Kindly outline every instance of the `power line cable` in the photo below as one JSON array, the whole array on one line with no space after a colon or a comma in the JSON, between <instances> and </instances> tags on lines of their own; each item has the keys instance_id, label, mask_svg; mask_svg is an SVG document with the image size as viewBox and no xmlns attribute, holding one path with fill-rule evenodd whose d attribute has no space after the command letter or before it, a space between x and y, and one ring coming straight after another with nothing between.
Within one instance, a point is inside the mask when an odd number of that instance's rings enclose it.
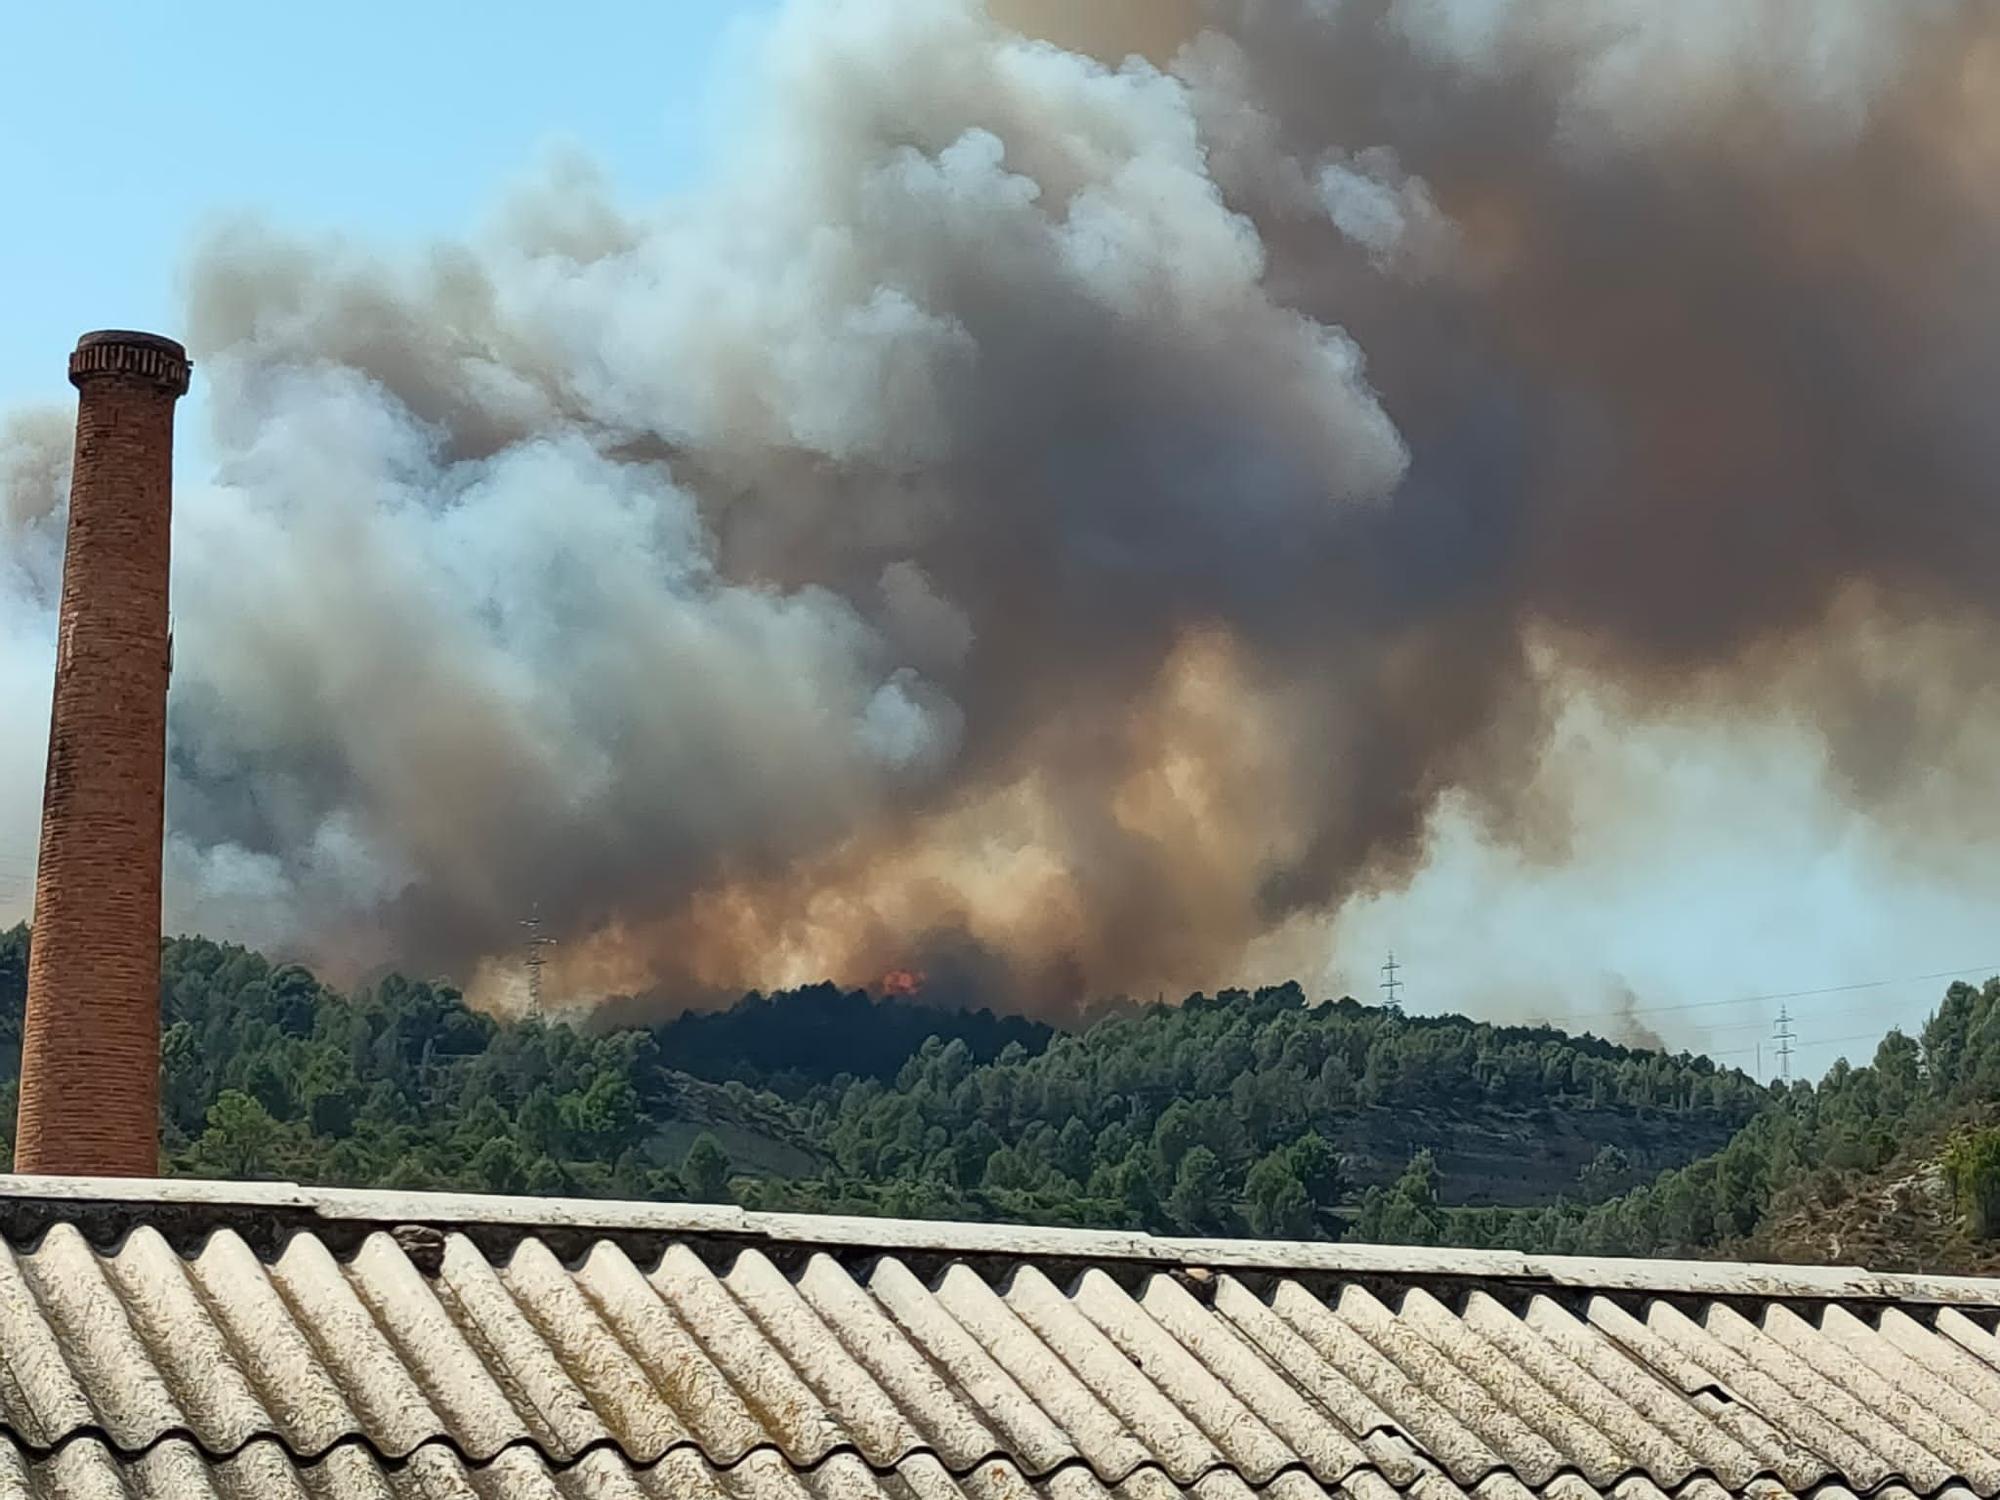
<instances>
[{"instance_id":1,"label":"power line cable","mask_svg":"<svg viewBox=\"0 0 2000 1500\"><path fill-rule=\"evenodd\" d=\"M1816 1047L1839 1045L1859 1041L1880 1041L1888 1034L1886 1028L1881 1031L1871 1031L1838 1037L1801 1040L1794 1050L1800 1052ZM1701 1054L1713 1059L1746 1055L1761 1047L1761 1042L1754 1045Z\"/></svg>"},{"instance_id":2,"label":"power line cable","mask_svg":"<svg viewBox=\"0 0 2000 1500\"><path fill-rule=\"evenodd\" d=\"M1839 1037L1801 1040L1797 1050L1802 1051L1815 1047L1838 1045L1857 1041L1872 1040L1879 1041L1886 1036L1886 1031L1871 1031Z\"/></svg>"},{"instance_id":3,"label":"power line cable","mask_svg":"<svg viewBox=\"0 0 2000 1500\"><path fill-rule=\"evenodd\" d=\"M1693 1010L1791 1000L1889 987L1894 985L1963 977L1975 974L1992 976L2000 973L2000 962L1946 971L1807 989L1747 996L1728 999L1620 1010L1568 1013L1563 1020L1610 1019L1681 1012Z\"/></svg>"},{"instance_id":4,"label":"power line cable","mask_svg":"<svg viewBox=\"0 0 2000 1500\"><path fill-rule=\"evenodd\" d=\"M1804 1021L1822 1023L1832 1020L1849 1020L1871 1015L1884 1014L1878 1005L1865 1007L1842 1008L1792 1017L1793 1022ZM1770 1024L1765 1017L1750 1021L1728 1022L1718 1025L1704 1026L1704 1031L1711 1034L1765 1030Z\"/></svg>"}]
</instances>

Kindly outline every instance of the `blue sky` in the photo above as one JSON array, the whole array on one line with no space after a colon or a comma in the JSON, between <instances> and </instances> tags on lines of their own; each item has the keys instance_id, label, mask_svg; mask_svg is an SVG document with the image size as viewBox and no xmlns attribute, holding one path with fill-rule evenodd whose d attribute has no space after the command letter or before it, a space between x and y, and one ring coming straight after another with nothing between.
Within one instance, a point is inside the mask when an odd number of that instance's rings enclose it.
<instances>
[{"instance_id":1,"label":"blue sky","mask_svg":"<svg viewBox=\"0 0 2000 1500\"><path fill-rule=\"evenodd\" d=\"M186 6L118 0L91 7L0 5L0 180L6 184L7 231L0 235L0 405L68 399L63 362L78 332L109 325L177 332L179 261L192 236L210 216L254 210L294 229L336 228L347 235L398 241L459 235L477 224L502 187L551 142L580 142L630 197L658 196L690 183L707 157L734 47L773 0L590 0L590 24L580 24L576 8L506 0L475 6L354 0L334 9L209 0Z\"/></svg>"}]
</instances>

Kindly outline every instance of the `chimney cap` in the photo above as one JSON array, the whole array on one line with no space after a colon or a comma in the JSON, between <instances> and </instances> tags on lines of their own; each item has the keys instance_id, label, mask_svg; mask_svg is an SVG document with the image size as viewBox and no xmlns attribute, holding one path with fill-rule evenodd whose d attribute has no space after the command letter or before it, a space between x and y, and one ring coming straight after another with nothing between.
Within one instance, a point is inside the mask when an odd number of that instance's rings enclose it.
<instances>
[{"instance_id":1,"label":"chimney cap","mask_svg":"<svg viewBox=\"0 0 2000 1500\"><path fill-rule=\"evenodd\" d=\"M161 335L129 330L98 330L81 335L68 364L71 383L81 386L86 379L101 376L134 376L162 387L177 397L187 391L192 367L183 344Z\"/></svg>"},{"instance_id":2,"label":"chimney cap","mask_svg":"<svg viewBox=\"0 0 2000 1500\"><path fill-rule=\"evenodd\" d=\"M156 349L182 359L186 359L186 349L179 342L162 335L130 330L108 329L84 333L78 340L77 349L109 344L134 345Z\"/></svg>"}]
</instances>

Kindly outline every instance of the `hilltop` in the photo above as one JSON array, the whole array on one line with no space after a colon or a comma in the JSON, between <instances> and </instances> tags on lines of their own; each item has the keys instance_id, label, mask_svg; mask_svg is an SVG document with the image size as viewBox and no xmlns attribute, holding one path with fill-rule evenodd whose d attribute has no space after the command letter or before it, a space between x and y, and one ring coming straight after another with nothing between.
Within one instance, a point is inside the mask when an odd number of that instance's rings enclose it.
<instances>
[{"instance_id":1,"label":"hilltop","mask_svg":"<svg viewBox=\"0 0 2000 1500\"><path fill-rule=\"evenodd\" d=\"M662 1055L674 1068L714 1082L741 1081L793 1097L842 1075L890 1079L929 1036L964 1042L975 1061L993 1061L1010 1043L1038 1053L1055 1034L1050 1025L1019 1016L997 1016L988 1009L956 1008L889 996L878 997L825 984L768 996L753 992L723 1011L690 1011L652 1030Z\"/></svg>"}]
</instances>

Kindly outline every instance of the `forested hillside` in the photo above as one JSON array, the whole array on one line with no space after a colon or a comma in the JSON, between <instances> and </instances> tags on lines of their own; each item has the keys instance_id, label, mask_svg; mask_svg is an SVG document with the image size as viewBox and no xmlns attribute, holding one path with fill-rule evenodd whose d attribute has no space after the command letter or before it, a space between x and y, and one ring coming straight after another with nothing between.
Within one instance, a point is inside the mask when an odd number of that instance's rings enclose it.
<instances>
[{"instance_id":1,"label":"forested hillside","mask_svg":"<svg viewBox=\"0 0 2000 1500\"><path fill-rule=\"evenodd\" d=\"M1014 1220L1221 1234L1328 1236L1609 1254L1725 1253L1937 1266L2000 1267L2000 985L1954 985L1917 1038L1890 1033L1868 1065L1769 1090L1706 1059L1647 1052L1544 1028L1494 1027L1455 1017L1413 1017L1347 1000L1310 1005L1295 986L1207 997L1109 1018L1074 1036L1029 1023L817 989L747 1000L730 1011L643 1028L590 1031L535 1021L502 1023L468 1009L449 986L392 978L348 996L243 949L183 938L163 949L163 1131L169 1170L194 1174L492 1191L735 1200L750 1206ZM0 933L0 1132L12 1129L29 934Z\"/></svg>"},{"instance_id":2,"label":"forested hillside","mask_svg":"<svg viewBox=\"0 0 2000 1500\"><path fill-rule=\"evenodd\" d=\"M1863 1263L1881 1269L2000 1269L2000 1075L2000 978L1979 987L1954 983L1917 1038L1890 1031L1865 1067L1838 1063L1817 1086L1803 1081L1773 1087L1770 1104L1720 1151L1617 1199L1587 1208L1568 1204L1524 1215L1412 1214L1399 1201L1394 1207L1408 1238L1607 1254L1718 1253ZM1423 1187L1413 1182L1394 1196L1423 1199Z\"/></svg>"},{"instance_id":3,"label":"forested hillside","mask_svg":"<svg viewBox=\"0 0 2000 1500\"><path fill-rule=\"evenodd\" d=\"M750 1000L724 1014L594 1033L539 1022L501 1023L467 1009L449 986L392 978L347 997L247 951L189 938L163 950L164 1133L173 1171L530 1192L739 1199L747 1204L1220 1232L1333 1234L1358 1215L1371 1232L1394 1232L1381 1207L1415 1155L1428 1151L1440 1203L1523 1206L1602 1197L1715 1149L1766 1103L1755 1083L1700 1059L1666 1057L1542 1028L1495 1028L1456 1018L1414 1018L1348 1001L1309 1006L1296 987L1202 998L1103 1021L1081 1035L1055 1035L1034 1024L820 990ZM20 928L0 938L0 1116L10 1127L28 934Z\"/></svg>"},{"instance_id":4,"label":"forested hillside","mask_svg":"<svg viewBox=\"0 0 2000 1500\"><path fill-rule=\"evenodd\" d=\"M1040 1056L1004 1053L994 1065L976 1068L958 1044L926 1043L891 1085L860 1083L816 1095L804 1108L812 1134L831 1149L834 1170L816 1180L752 1184L749 1200L773 1206L817 1206L1181 1229L1194 1232L1302 1235L1331 1232L1359 1191L1396 1180L1415 1154L1430 1148L1443 1201L1519 1205L1551 1202L1566 1193L1606 1193L1719 1146L1764 1103L1757 1085L1700 1059L1672 1058L1541 1028L1496 1028L1456 1018L1410 1018L1348 1000L1309 1007L1295 985L1252 994L1229 993L1100 1023L1081 1036L1058 1036Z\"/></svg>"}]
</instances>

